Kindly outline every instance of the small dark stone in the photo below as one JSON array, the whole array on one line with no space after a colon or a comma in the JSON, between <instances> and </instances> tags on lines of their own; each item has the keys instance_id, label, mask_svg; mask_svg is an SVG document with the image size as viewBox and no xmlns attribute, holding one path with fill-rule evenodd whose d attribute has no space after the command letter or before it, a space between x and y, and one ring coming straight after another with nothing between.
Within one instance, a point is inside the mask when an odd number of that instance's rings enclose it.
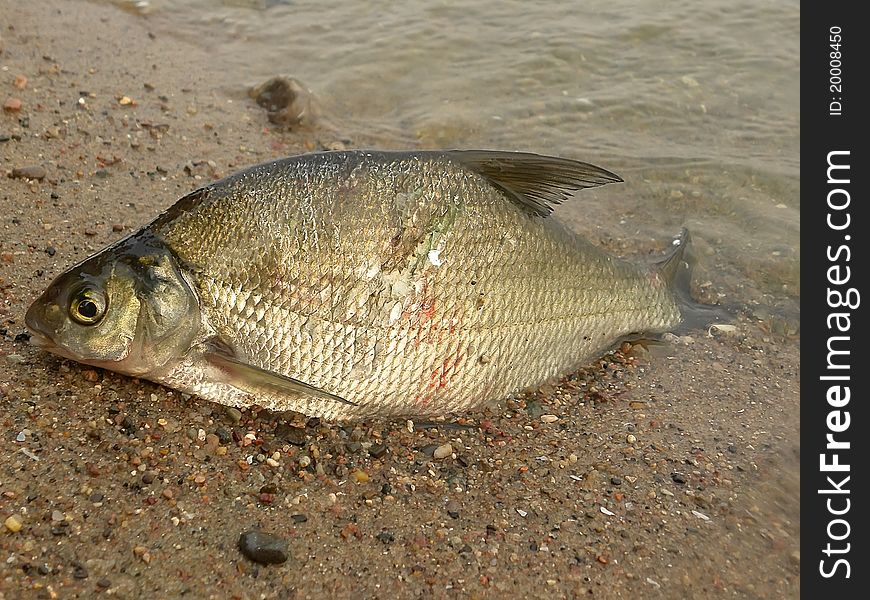
<instances>
[{"instance_id":1,"label":"small dark stone","mask_svg":"<svg viewBox=\"0 0 870 600\"><path fill-rule=\"evenodd\" d=\"M9 135L0 133L0 143L9 141L11 138Z\"/></svg>"},{"instance_id":2,"label":"small dark stone","mask_svg":"<svg viewBox=\"0 0 870 600\"><path fill-rule=\"evenodd\" d=\"M142 477L142 482L147 485L150 485L155 480L156 476L154 472L151 471L145 472Z\"/></svg>"},{"instance_id":3,"label":"small dark stone","mask_svg":"<svg viewBox=\"0 0 870 600\"><path fill-rule=\"evenodd\" d=\"M46 177L47 173L45 168L36 164L35 166L27 166L13 169L10 174L10 177L37 180L41 180Z\"/></svg>"},{"instance_id":4,"label":"small dark stone","mask_svg":"<svg viewBox=\"0 0 870 600\"><path fill-rule=\"evenodd\" d=\"M279 439L296 446L305 446L308 436L305 429L296 427L292 427L283 423L278 426L275 432L275 436Z\"/></svg>"},{"instance_id":5,"label":"small dark stone","mask_svg":"<svg viewBox=\"0 0 870 600\"><path fill-rule=\"evenodd\" d=\"M461 506L456 500L452 500L447 503L446 508L448 514L451 518L456 519L459 517L459 513Z\"/></svg>"},{"instance_id":6,"label":"small dark stone","mask_svg":"<svg viewBox=\"0 0 870 600\"><path fill-rule=\"evenodd\" d=\"M54 200L55 200L59 199L60 195L55 192L51 192L50 194L50 198Z\"/></svg>"},{"instance_id":7,"label":"small dark stone","mask_svg":"<svg viewBox=\"0 0 870 600\"><path fill-rule=\"evenodd\" d=\"M121 423L121 430L128 435L134 435L138 428L136 424L129 416L125 416Z\"/></svg>"},{"instance_id":8,"label":"small dark stone","mask_svg":"<svg viewBox=\"0 0 870 600\"><path fill-rule=\"evenodd\" d=\"M97 169L99 170L95 171L95 176L99 177L100 178L105 178L109 177L110 174L108 170L104 169Z\"/></svg>"},{"instance_id":9,"label":"small dark stone","mask_svg":"<svg viewBox=\"0 0 870 600\"><path fill-rule=\"evenodd\" d=\"M533 541L529 544L529 549L534 552L537 552L539 549L537 542Z\"/></svg>"},{"instance_id":10,"label":"small dark stone","mask_svg":"<svg viewBox=\"0 0 870 600\"><path fill-rule=\"evenodd\" d=\"M100 578L96 583L97 586L101 588L108 588L111 586L111 582L108 579L104 578Z\"/></svg>"},{"instance_id":11,"label":"small dark stone","mask_svg":"<svg viewBox=\"0 0 870 600\"><path fill-rule=\"evenodd\" d=\"M46 564L42 564L37 568L37 572L41 575L47 575L51 573L52 569Z\"/></svg>"},{"instance_id":12,"label":"small dark stone","mask_svg":"<svg viewBox=\"0 0 870 600\"><path fill-rule=\"evenodd\" d=\"M621 478L617 476L613 476L610 480L612 485L616 486L620 486L622 484L622 480Z\"/></svg>"},{"instance_id":13,"label":"small dark stone","mask_svg":"<svg viewBox=\"0 0 870 600\"><path fill-rule=\"evenodd\" d=\"M373 444L369 449L369 454L374 458L378 459L382 458L386 455L387 451L387 446L384 444Z\"/></svg>"},{"instance_id":14,"label":"small dark stone","mask_svg":"<svg viewBox=\"0 0 870 600\"><path fill-rule=\"evenodd\" d=\"M395 539L394 535L390 532L386 531L382 531L375 536L379 541L386 545L392 543Z\"/></svg>"},{"instance_id":15,"label":"small dark stone","mask_svg":"<svg viewBox=\"0 0 870 600\"><path fill-rule=\"evenodd\" d=\"M678 472L674 472L671 476L672 480L676 483L681 485L686 483L687 479L686 480L686 475Z\"/></svg>"},{"instance_id":16,"label":"small dark stone","mask_svg":"<svg viewBox=\"0 0 870 600\"><path fill-rule=\"evenodd\" d=\"M538 419L541 415L545 414L546 410L539 401L535 400L531 400L526 403L526 407L525 409L528 415L533 419Z\"/></svg>"},{"instance_id":17,"label":"small dark stone","mask_svg":"<svg viewBox=\"0 0 870 600\"><path fill-rule=\"evenodd\" d=\"M393 489L390 483L384 483L381 488L381 493L384 495L388 495L392 494Z\"/></svg>"},{"instance_id":18,"label":"small dark stone","mask_svg":"<svg viewBox=\"0 0 870 600\"><path fill-rule=\"evenodd\" d=\"M218 438L221 445L228 445L233 441L232 436L225 428L218 426L214 432Z\"/></svg>"},{"instance_id":19,"label":"small dark stone","mask_svg":"<svg viewBox=\"0 0 870 600\"><path fill-rule=\"evenodd\" d=\"M56 248L52 246L48 246L45 248L45 252L50 256L54 256L56 253Z\"/></svg>"},{"instance_id":20,"label":"small dark stone","mask_svg":"<svg viewBox=\"0 0 870 600\"><path fill-rule=\"evenodd\" d=\"M262 485L258 492L261 494L271 494L273 495L278 493L278 487L273 483Z\"/></svg>"},{"instance_id":21,"label":"small dark stone","mask_svg":"<svg viewBox=\"0 0 870 600\"><path fill-rule=\"evenodd\" d=\"M31 334L27 332L23 332L16 334L16 335L14 339L16 342L25 342L30 340L31 336Z\"/></svg>"},{"instance_id":22,"label":"small dark stone","mask_svg":"<svg viewBox=\"0 0 870 600\"><path fill-rule=\"evenodd\" d=\"M314 100L307 88L294 78L280 77L275 77L249 90L249 95L254 98L257 104L266 109L269 122L286 125L290 127L312 122L317 111Z\"/></svg>"},{"instance_id":23,"label":"small dark stone","mask_svg":"<svg viewBox=\"0 0 870 600\"><path fill-rule=\"evenodd\" d=\"M294 514L290 516L292 517L291 518L294 522L298 524L302 523L307 522L308 518L306 515L302 514Z\"/></svg>"},{"instance_id":24,"label":"small dark stone","mask_svg":"<svg viewBox=\"0 0 870 600\"><path fill-rule=\"evenodd\" d=\"M73 574L74 578L79 579L85 579L89 576L88 572L84 566L80 565L74 567Z\"/></svg>"},{"instance_id":25,"label":"small dark stone","mask_svg":"<svg viewBox=\"0 0 870 600\"><path fill-rule=\"evenodd\" d=\"M433 457L435 450L441 446L438 444L430 444L420 448L420 452L429 457Z\"/></svg>"},{"instance_id":26,"label":"small dark stone","mask_svg":"<svg viewBox=\"0 0 870 600\"><path fill-rule=\"evenodd\" d=\"M243 533L239 536L238 546L242 554L252 561L262 564L276 564L285 562L288 558L288 545L287 541L278 537L255 530L251 530Z\"/></svg>"},{"instance_id":27,"label":"small dark stone","mask_svg":"<svg viewBox=\"0 0 870 600\"><path fill-rule=\"evenodd\" d=\"M355 454L359 452L362 448L361 443L357 442L349 442L345 445L348 453Z\"/></svg>"},{"instance_id":28,"label":"small dark stone","mask_svg":"<svg viewBox=\"0 0 870 600\"><path fill-rule=\"evenodd\" d=\"M104 495L100 492L93 492L89 497L89 501L93 503L97 503L102 501L104 499Z\"/></svg>"},{"instance_id":29,"label":"small dark stone","mask_svg":"<svg viewBox=\"0 0 870 600\"><path fill-rule=\"evenodd\" d=\"M727 447L728 452L733 453L737 453L737 448L732 444Z\"/></svg>"}]
</instances>

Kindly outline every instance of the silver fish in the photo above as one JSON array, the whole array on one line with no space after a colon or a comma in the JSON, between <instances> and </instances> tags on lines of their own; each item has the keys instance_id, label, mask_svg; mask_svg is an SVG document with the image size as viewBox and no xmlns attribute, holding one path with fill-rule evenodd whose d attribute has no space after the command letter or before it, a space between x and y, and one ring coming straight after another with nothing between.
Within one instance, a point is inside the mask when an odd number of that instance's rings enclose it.
<instances>
[{"instance_id":1,"label":"silver fish","mask_svg":"<svg viewBox=\"0 0 870 600\"><path fill-rule=\"evenodd\" d=\"M681 323L681 309L671 285L687 244L681 243L657 265L637 265L615 258L580 238L547 215L574 190L622 181L617 175L584 162L525 153L472 151L369 152L351 151L308 154L258 165L192 192L137 232L95 254L58 277L26 312L33 342L63 357L149 380L229 406L258 406L339 420L378 416L437 415L480 406L542 383L594 359L627 334L665 332Z\"/></svg>"}]
</instances>

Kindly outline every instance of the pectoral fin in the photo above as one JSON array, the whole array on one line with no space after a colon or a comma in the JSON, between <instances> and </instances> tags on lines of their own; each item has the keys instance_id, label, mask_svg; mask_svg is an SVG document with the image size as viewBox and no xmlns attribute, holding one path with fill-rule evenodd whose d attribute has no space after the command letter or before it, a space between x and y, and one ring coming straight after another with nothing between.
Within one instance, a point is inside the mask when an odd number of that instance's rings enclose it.
<instances>
[{"instance_id":1,"label":"pectoral fin","mask_svg":"<svg viewBox=\"0 0 870 600\"><path fill-rule=\"evenodd\" d=\"M219 340L212 340L204 357L220 374L228 384L254 396L263 395L286 394L294 397L307 396L326 401L335 402L356 406L356 404L341 397L296 379L249 364L238 358L229 346Z\"/></svg>"}]
</instances>

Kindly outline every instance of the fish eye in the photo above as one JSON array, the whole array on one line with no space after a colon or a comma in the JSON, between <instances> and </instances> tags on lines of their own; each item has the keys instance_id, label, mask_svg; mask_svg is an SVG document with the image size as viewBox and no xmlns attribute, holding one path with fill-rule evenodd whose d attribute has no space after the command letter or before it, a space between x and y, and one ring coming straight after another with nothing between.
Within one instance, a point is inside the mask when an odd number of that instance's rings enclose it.
<instances>
[{"instance_id":1,"label":"fish eye","mask_svg":"<svg viewBox=\"0 0 870 600\"><path fill-rule=\"evenodd\" d=\"M72 319L81 324L86 325L90 325L95 324L100 321L105 313L106 307L106 299L104 294L100 291L89 288L84 288L73 296L70 304L69 313Z\"/></svg>"}]
</instances>

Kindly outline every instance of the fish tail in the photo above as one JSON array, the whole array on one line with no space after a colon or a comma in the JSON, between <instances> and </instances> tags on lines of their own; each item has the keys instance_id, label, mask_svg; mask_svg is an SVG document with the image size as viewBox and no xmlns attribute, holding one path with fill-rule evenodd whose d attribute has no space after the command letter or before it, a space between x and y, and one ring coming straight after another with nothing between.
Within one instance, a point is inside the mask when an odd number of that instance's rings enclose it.
<instances>
[{"instance_id":1,"label":"fish tail","mask_svg":"<svg viewBox=\"0 0 870 600\"><path fill-rule=\"evenodd\" d=\"M697 261L691 247L691 236L687 228L683 228L678 237L673 240L673 247L665 257L654 265L656 269L671 291L679 307L682 319L677 331L686 331L704 328L714 323L732 320L734 316L731 311L722 306L702 304L695 301L691 294L691 284L693 271Z\"/></svg>"}]
</instances>

